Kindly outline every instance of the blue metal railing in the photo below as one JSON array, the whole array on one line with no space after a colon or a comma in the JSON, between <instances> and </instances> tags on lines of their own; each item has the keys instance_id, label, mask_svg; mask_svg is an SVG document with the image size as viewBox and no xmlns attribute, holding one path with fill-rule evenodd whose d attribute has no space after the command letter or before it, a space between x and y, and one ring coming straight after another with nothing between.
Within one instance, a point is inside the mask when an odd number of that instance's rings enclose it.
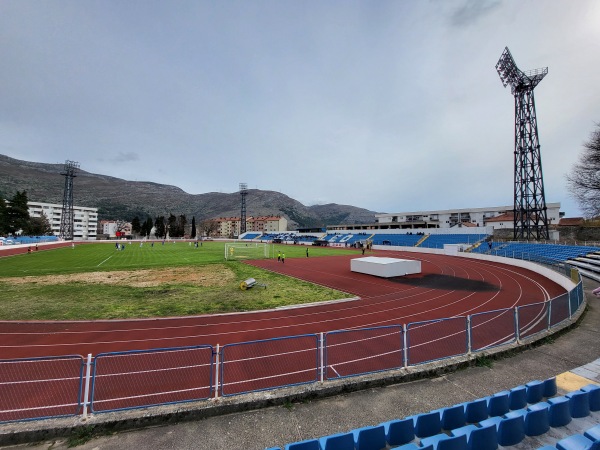
<instances>
[{"instance_id":1,"label":"blue metal railing","mask_svg":"<svg viewBox=\"0 0 600 450\"><path fill-rule=\"evenodd\" d=\"M81 356L0 360L0 422L29 420L85 413L87 404L96 413L207 399L218 395L229 396L361 375L423 364L485 350L535 336L556 326L573 316L584 302L581 277L576 287L567 293L545 302L451 318L373 328L343 330L231 344L215 349L209 345L98 354L90 363L93 369L88 377L83 375L86 364ZM91 383L89 399L83 394Z\"/></svg>"}]
</instances>

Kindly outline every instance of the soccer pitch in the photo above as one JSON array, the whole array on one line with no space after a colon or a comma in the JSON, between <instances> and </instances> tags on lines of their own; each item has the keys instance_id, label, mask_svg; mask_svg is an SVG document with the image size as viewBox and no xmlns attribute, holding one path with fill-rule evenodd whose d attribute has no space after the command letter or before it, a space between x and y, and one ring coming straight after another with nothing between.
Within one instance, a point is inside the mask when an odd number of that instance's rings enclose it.
<instances>
[{"instance_id":1,"label":"soccer pitch","mask_svg":"<svg viewBox=\"0 0 600 450\"><path fill-rule=\"evenodd\" d=\"M158 243L125 242L123 250L117 250L114 243L81 243L71 247L0 258L0 320L82 320L179 316L254 310L343 298L344 293L266 271L235 261L224 261L224 243L209 241L198 247L181 241ZM279 249L285 252L287 258L305 257L306 246L277 246L273 247L276 254ZM239 287L240 282L251 277L268 287L242 291ZM310 247L311 257L339 254L340 249Z\"/></svg>"}]
</instances>

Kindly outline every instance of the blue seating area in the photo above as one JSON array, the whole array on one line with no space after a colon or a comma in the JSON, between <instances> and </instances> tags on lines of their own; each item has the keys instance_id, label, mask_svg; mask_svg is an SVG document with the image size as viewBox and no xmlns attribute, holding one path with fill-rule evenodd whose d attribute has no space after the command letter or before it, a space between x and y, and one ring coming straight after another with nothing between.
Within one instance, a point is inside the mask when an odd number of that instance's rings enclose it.
<instances>
[{"instance_id":1,"label":"blue seating area","mask_svg":"<svg viewBox=\"0 0 600 450\"><path fill-rule=\"evenodd\" d=\"M544 263L553 260L565 261L569 259L584 256L589 253L600 252L600 248L589 246L561 245L557 244L541 244L519 243L505 243L507 244L495 246L491 253L498 256L503 256L536 261ZM486 247L484 245L479 247Z\"/></svg>"},{"instance_id":2,"label":"blue seating area","mask_svg":"<svg viewBox=\"0 0 600 450\"><path fill-rule=\"evenodd\" d=\"M297 235L297 237L296 241L300 243L311 243L319 239L319 237L318 236L310 235Z\"/></svg>"},{"instance_id":3,"label":"blue seating area","mask_svg":"<svg viewBox=\"0 0 600 450\"><path fill-rule=\"evenodd\" d=\"M375 234L372 239L374 245L383 245L398 246L411 247L416 245L423 237L423 235L411 234Z\"/></svg>"},{"instance_id":4,"label":"blue seating area","mask_svg":"<svg viewBox=\"0 0 600 450\"><path fill-rule=\"evenodd\" d=\"M479 399L404 418L384 422L377 425L361 427L347 432L286 444L284 450L382 450L386 449L409 450L494 450L500 447L537 448L541 450L567 450L600 449L600 386L593 384L557 397L556 377L542 381L538 380ZM535 437L534 442L552 442L552 445L523 447L523 443L527 437ZM570 424L581 419L585 425L581 433L568 431L574 429ZM278 446L266 450L281 450Z\"/></svg>"},{"instance_id":5,"label":"blue seating area","mask_svg":"<svg viewBox=\"0 0 600 450\"><path fill-rule=\"evenodd\" d=\"M494 250L496 250L507 244L504 242L500 242L492 241L490 246L490 242L485 242L485 241L476 246L469 251L473 253L488 254L494 254Z\"/></svg>"},{"instance_id":6,"label":"blue seating area","mask_svg":"<svg viewBox=\"0 0 600 450\"><path fill-rule=\"evenodd\" d=\"M322 239L327 241L330 244L334 244L351 246L356 243L361 241L365 241L373 235L370 233L360 233L352 234L347 233L343 234L328 234Z\"/></svg>"},{"instance_id":7,"label":"blue seating area","mask_svg":"<svg viewBox=\"0 0 600 450\"><path fill-rule=\"evenodd\" d=\"M241 240L252 240L260 236L261 236L262 233L258 232L256 233L246 233Z\"/></svg>"},{"instance_id":8,"label":"blue seating area","mask_svg":"<svg viewBox=\"0 0 600 450\"><path fill-rule=\"evenodd\" d=\"M58 242L58 236L18 236L13 238L12 239L14 244L26 244L33 245L41 243L50 242Z\"/></svg>"},{"instance_id":9,"label":"blue seating area","mask_svg":"<svg viewBox=\"0 0 600 450\"><path fill-rule=\"evenodd\" d=\"M473 245L485 239L489 236L485 234L432 234L418 246L420 247L427 248L443 248L445 244L468 244Z\"/></svg>"}]
</instances>

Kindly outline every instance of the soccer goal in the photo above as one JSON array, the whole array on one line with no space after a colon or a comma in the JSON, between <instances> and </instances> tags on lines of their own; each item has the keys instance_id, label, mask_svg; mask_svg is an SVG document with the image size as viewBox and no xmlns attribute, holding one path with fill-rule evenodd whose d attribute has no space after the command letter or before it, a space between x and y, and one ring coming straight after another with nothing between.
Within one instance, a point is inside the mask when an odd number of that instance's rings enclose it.
<instances>
[{"instance_id":1,"label":"soccer goal","mask_svg":"<svg viewBox=\"0 0 600 450\"><path fill-rule=\"evenodd\" d=\"M255 259L267 258L271 257L270 252L272 252L271 245L264 243L225 243L225 260L232 260Z\"/></svg>"}]
</instances>

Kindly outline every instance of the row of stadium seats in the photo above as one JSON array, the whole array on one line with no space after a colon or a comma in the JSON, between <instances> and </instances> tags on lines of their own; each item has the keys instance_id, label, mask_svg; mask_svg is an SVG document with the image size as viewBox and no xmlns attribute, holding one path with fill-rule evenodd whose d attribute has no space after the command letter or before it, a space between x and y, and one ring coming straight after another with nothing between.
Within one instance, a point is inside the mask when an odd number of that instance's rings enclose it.
<instances>
[{"instance_id":1,"label":"row of stadium seats","mask_svg":"<svg viewBox=\"0 0 600 450\"><path fill-rule=\"evenodd\" d=\"M485 234L431 234L418 246L425 248L443 248L445 244L468 244L473 245L487 238L489 236Z\"/></svg>"},{"instance_id":2,"label":"row of stadium seats","mask_svg":"<svg viewBox=\"0 0 600 450\"><path fill-rule=\"evenodd\" d=\"M541 447L540 450L567 450L600 448L600 386L591 384L562 396L557 396L556 377L541 381L537 380L487 397L425 413L389 421L373 426L362 427L351 431L287 444L284 450L380 450L384 449L413 450L496 450L498 446L509 447L522 443L527 436L541 436L551 440L558 436L556 447L549 446ZM587 428L582 435L577 433L565 436L566 425L577 419L587 418L591 416L593 426ZM278 446L266 450L281 450Z\"/></svg>"},{"instance_id":3,"label":"row of stadium seats","mask_svg":"<svg viewBox=\"0 0 600 450\"><path fill-rule=\"evenodd\" d=\"M46 242L58 242L58 236L18 236L11 238L13 244L28 244L33 245Z\"/></svg>"},{"instance_id":4,"label":"row of stadium seats","mask_svg":"<svg viewBox=\"0 0 600 450\"><path fill-rule=\"evenodd\" d=\"M411 234L375 234L372 239L374 245L379 245L402 246L408 247L415 246L423 237L423 235Z\"/></svg>"},{"instance_id":5,"label":"row of stadium seats","mask_svg":"<svg viewBox=\"0 0 600 450\"><path fill-rule=\"evenodd\" d=\"M554 260L565 261L569 259L585 256L590 253L600 252L600 247L551 244L510 243L493 242L490 250L489 244L485 242L471 250L474 253L480 253L524 259L546 263L549 260Z\"/></svg>"}]
</instances>

